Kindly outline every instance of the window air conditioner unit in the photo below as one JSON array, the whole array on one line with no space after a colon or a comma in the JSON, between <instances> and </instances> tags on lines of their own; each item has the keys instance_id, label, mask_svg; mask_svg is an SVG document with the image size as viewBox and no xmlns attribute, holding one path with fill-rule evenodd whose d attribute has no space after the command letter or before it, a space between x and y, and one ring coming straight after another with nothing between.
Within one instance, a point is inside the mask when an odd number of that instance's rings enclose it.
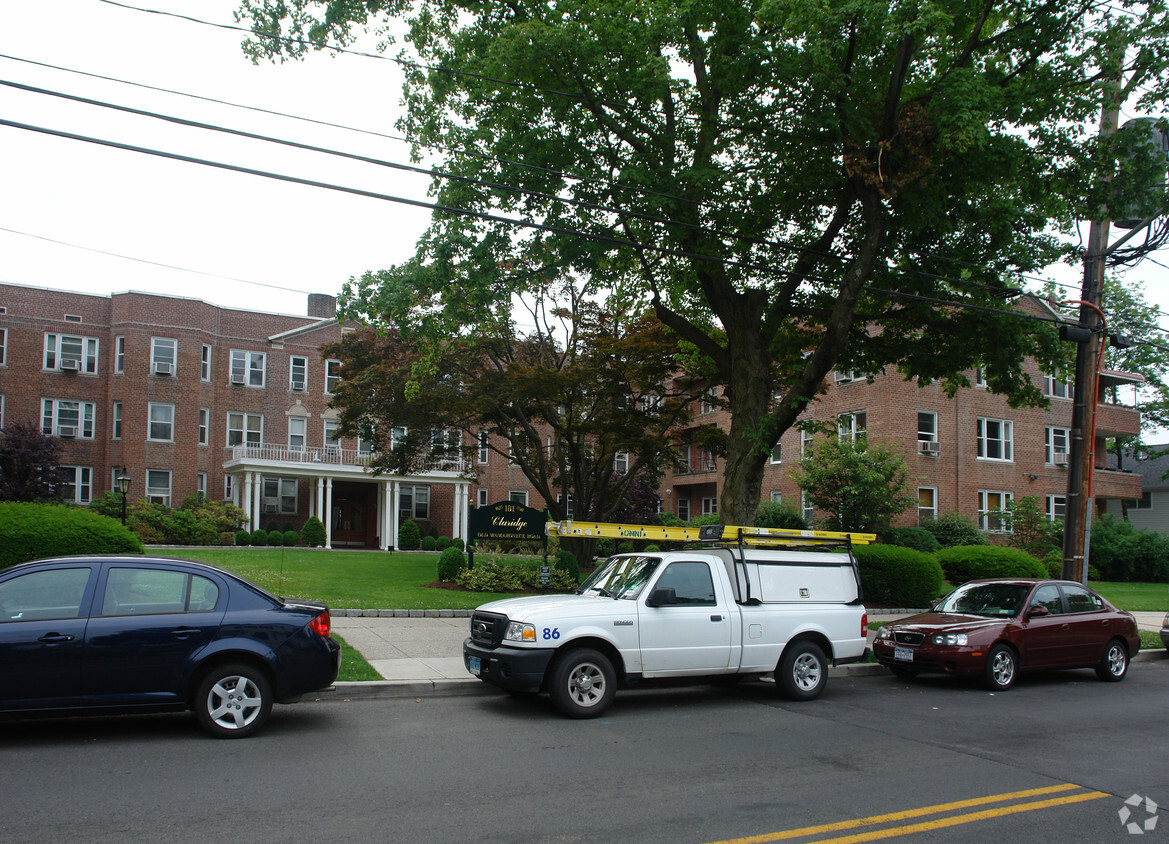
<instances>
[{"instance_id":1,"label":"window air conditioner unit","mask_svg":"<svg viewBox=\"0 0 1169 844\"><path fill-rule=\"evenodd\" d=\"M295 380L291 382L291 390L298 392L305 392L305 381L295 381Z\"/></svg>"},{"instance_id":2,"label":"window air conditioner unit","mask_svg":"<svg viewBox=\"0 0 1169 844\"><path fill-rule=\"evenodd\" d=\"M156 362L154 365L154 373L158 375L165 375L169 376L174 374L174 364L167 362Z\"/></svg>"},{"instance_id":3,"label":"window air conditioner unit","mask_svg":"<svg viewBox=\"0 0 1169 844\"><path fill-rule=\"evenodd\" d=\"M274 503L266 503L264 506L264 513L274 513L278 512L278 505Z\"/></svg>"},{"instance_id":4,"label":"window air conditioner unit","mask_svg":"<svg viewBox=\"0 0 1169 844\"><path fill-rule=\"evenodd\" d=\"M60 367L61 371L72 372L78 372L81 368L80 361L71 359L63 359L60 363Z\"/></svg>"},{"instance_id":5,"label":"window air conditioner unit","mask_svg":"<svg viewBox=\"0 0 1169 844\"><path fill-rule=\"evenodd\" d=\"M245 382L245 377L243 374L233 373L230 376L230 383L233 385L243 385Z\"/></svg>"},{"instance_id":6,"label":"window air conditioner unit","mask_svg":"<svg viewBox=\"0 0 1169 844\"><path fill-rule=\"evenodd\" d=\"M1052 463L1057 466L1068 466L1069 460L1069 455L1066 453L1054 453L1052 457Z\"/></svg>"},{"instance_id":7,"label":"window air conditioner unit","mask_svg":"<svg viewBox=\"0 0 1169 844\"><path fill-rule=\"evenodd\" d=\"M940 443L933 441L919 441L919 451L921 454L934 455L940 454Z\"/></svg>"},{"instance_id":8,"label":"window air conditioner unit","mask_svg":"<svg viewBox=\"0 0 1169 844\"><path fill-rule=\"evenodd\" d=\"M76 426L58 426L58 437L63 438L74 438L77 434L77 430Z\"/></svg>"}]
</instances>

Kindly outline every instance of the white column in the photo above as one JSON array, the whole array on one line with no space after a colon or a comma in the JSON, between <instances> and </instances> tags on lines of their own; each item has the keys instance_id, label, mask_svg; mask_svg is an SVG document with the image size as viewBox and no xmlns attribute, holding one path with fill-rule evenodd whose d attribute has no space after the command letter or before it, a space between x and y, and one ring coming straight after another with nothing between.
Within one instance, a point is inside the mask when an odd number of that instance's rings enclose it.
<instances>
[{"instance_id":1,"label":"white column","mask_svg":"<svg viewBox=\"0 0 1169 844\"><path fill-rule=\"evenodd\" d=\"M324 523L323 513L324 503L324 491L325 479L322 477L317 479L316 488L316 497L314 503L314 515Z\"/></svg>"},{"instance_id":2,"label":"white column","mask_svg":"<svg viewBox=\"0 0 1169 844\"><path fill-rule=\"evenodd\" d=\"M253 531L257 529L255 515L252 509L252 492L254 481L254 477L253 473L247 472L244 477L243 499L239 504L248 516L249 530Z\"/></svg>"},{"instance_id":3,"label":"white column","mask_svg":"<svg viewBox=\"0 0 1169 844\"><path fill-rule=\"evenodd\" d=\"M263 484L261 476L257 473L252 484L252 504L253 508L255 530L263 526L260 523L262 516L262 506L261 497Z\"/></svg>"},{"instance_id":4,"label":"white column","mask_svg":"<svg viewBox=\"0 0 1169 844\"><path fill-rule=\"evenodd\" d=\"M391 481L390 486L391 491L390 498L390 536L392 539L392 545L396 548L397 540L399 535L400 485L400 481Z\"/></svg>"},{"instance_id":5,"label":"white column","mask_svg":"<svg viewBox=\"0 0 1169 844\"><path fill-rule=\"evenodd\" d=\"M393 498L392 481L387 480L381 486L379 511L382 540L381 549L388 550L393 547L395 543L391 532L391 514Z\"/></svg>"},{"instance_id":6,"label":"white column","mask_svg":"<svg viewBox=\"0 0 1169 844\"><path fill-rule=\"evenodd\" d=\"M332 487L333 481L332 477L328 477L325 482L325 515L323 520L325 527L325 549L331 549L331 530L332 500Z\"/></svg>"},{"instance_id":7,"label":"white column","mask_svg":"<svg viewBox=\"0 0 1169 844\"><path fill-rule=\"evenodd\" d=\"M454 488L452 522L452 538L465 538L468 514L469 484L456 484Z\"/></svg>"}]
</instances>

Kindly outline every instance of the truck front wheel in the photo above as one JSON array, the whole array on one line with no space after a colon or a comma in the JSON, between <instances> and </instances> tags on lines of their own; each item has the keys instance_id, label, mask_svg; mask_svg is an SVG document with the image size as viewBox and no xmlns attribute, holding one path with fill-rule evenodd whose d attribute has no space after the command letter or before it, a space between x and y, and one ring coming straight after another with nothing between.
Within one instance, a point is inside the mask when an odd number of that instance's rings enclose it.
<instances>
[{"instance_id":1,"label":"truck front wheel","mask_svg":"<svg viewBox=\"0 0 1169 844\"><path fill-rule=\"evenodd\" d=\"M805 641L790 645L784 650L775 673L776 686L786 699L799 701L810 700L819 696L827 683L828 669L826 658L821 648L812 642Z\"/></svg>"},{"instance_id":2,"label":"truck front wheel","mask_svg":"<svg viewBox=\"0 0 1169 844\"><path fill-rule=\"evenodd\" d=\"M586 648L578 648L559 656L553 664L549 688L552 701L561 712L568 717L581 719L599 716L609 707L615 694L615 672L609 659L597 650Z\"/></svg>"}]
</instances>

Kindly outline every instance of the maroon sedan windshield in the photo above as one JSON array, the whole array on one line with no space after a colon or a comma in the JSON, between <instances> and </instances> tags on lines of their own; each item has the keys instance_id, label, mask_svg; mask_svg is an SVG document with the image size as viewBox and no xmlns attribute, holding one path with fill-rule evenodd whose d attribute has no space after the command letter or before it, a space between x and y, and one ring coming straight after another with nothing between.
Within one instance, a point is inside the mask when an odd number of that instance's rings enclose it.
<instances>
[{"instance_id":1,"label":"maroon sedan windshield","mask_svg":"<svg viewBox=\"0 0 1169 844\"><path fill-rule=\"evenodd\" d=\"M1029 584L976 583L967 583L948 595L935 608L935 612L962 614L972 614L993 617L1006 617L1018 615L1031 588Z\"/></svg>"}]
</instances>

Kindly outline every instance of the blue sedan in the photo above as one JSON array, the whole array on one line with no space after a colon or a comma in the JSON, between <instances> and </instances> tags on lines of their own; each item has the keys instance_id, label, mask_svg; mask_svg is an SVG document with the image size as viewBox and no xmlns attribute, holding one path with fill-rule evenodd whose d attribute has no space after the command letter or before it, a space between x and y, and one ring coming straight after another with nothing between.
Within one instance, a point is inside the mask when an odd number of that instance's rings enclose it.
<instances>
[{"instance_id":1,"label":"blue sedan","mask_svg":"<svg viewBox=\"0 0 1169 844\"><path fill-rule=\"evenodd\" d=\"M73 557L23 563L0 573L0 713L22 715L108 712L193 710L201 726L214 737L239 738L254 734L266 722L274 702L289 703L336 682L342 649L332 638L328 608L320 602L284 600L229 572L197 562L149 557Z\"/></svg>"}]
</instances>

